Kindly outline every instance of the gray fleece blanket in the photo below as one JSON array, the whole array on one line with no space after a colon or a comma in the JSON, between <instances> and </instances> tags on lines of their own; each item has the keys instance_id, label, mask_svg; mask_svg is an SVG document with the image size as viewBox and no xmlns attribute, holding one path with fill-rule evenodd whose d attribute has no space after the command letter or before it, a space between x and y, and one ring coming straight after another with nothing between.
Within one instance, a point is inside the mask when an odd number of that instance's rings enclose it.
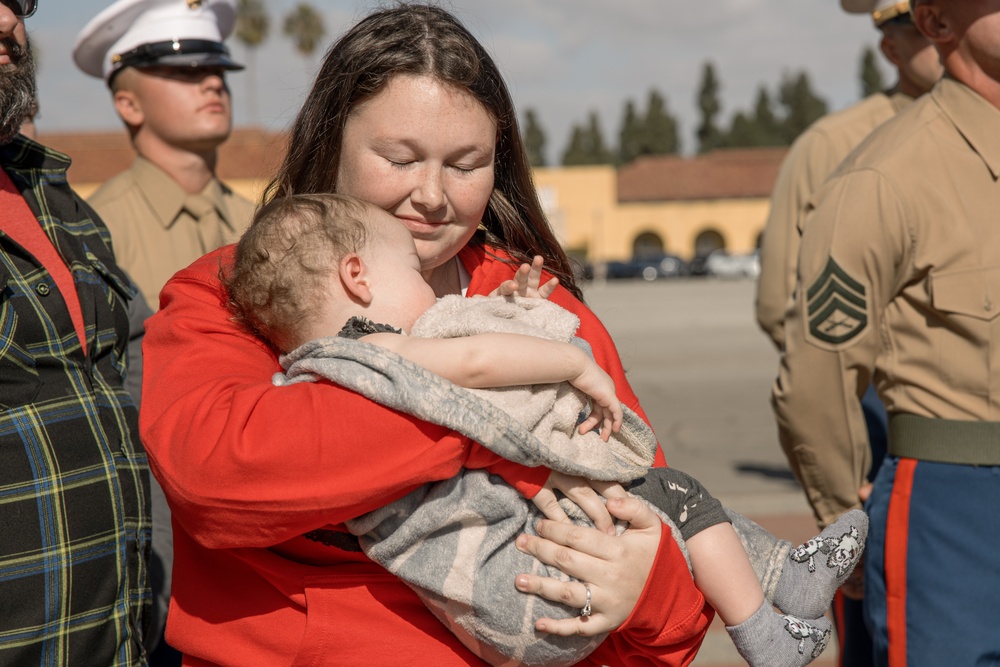
<instances>
[{"instance_id":1,"label":"gray fleece blanket","mask_svg":"<svg viewBox=\"0 0 1000 667\"><path fill-rule=\"evenodd\" d=\"M393 503L348 522L366 554L408 584L442 623L475 653L493 665L569 665L580 661L606 637L558 637L535 632L533 623L541 617L564 618L578 614L580 610L518 592L512 584L517 573L528 572L567 581L571 578L517 550L513 542L520 533L534 534L534 525L542 516L535 506L502 480L481 470L464 470L454 478L424 486ZM531 467L540 466L595 480L627 482L642 476L653 461L657 442L645 421L626 408L622 430L605 443L595 431L581 436L576 429L582 415L589 413L588 398L567 383L484 390L463 389L383 348L344 338L324 338L306 344L280 359L286 371L273 379L279 385L325 378L390 407L462 433L506 459ZM587 345L573 336L579 324L575 315L548 301L537 299L445 296L419 319L410 335L445 338L490 332L522 334ZM572 503L563 498L562 506L573 519L589 525L589 519ZM671 527L676 541L687 556L680 534L668 517L656 510L661 519Z\"/></svg>"}]
</instances>

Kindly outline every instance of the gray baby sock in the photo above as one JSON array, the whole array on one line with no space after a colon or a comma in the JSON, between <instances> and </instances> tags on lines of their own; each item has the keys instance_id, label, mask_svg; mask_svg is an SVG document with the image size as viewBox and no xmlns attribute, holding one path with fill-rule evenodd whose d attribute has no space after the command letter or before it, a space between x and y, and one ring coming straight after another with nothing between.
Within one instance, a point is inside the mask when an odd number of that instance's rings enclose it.
<instances>
[{"instance_id":1,"label":"gray baby sock","mask_svg":"<svg viewBox=\"0 0 1000 667\"><path fill-rule=\"evenodd\" d=\"M766 600L757 611L743 623L726 629L739 653L751 667L801 667L811 662L823 652L831 635L831 624L825 617L805 622L793 616L779 615Z\"/></svg>"},{"instance_id":2,"label":"gray baby sock","mask_svg":"<svg viewBox=\"0 0 1000 667\"><path fill-rule=\"evenodd\" d=\"M851 510L842 515L836 522L825 529L816 537L790 551L774 590L773 604L786 613L809 619L821 617L830 606L835 592L851 573L862 555L868 530L868 517L862 510Z\"/></svg>"}]
</instances>

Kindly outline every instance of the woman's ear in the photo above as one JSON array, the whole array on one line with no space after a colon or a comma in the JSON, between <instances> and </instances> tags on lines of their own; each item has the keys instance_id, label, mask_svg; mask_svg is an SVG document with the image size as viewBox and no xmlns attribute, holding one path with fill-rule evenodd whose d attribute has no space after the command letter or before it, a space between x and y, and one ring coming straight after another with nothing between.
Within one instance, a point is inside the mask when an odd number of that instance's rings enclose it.
<instances>
[{"instance_id":1,"label":"woman's ear","mask_svg":"<svg viewBox=\"0 0 1000 667\"><path fill-rule=\"evenodd\" d=\"M359 255L355 253L348 253L340 260L338 273L342 284L348 295L354 300L366 305L370 304L372 300L370 281L370 273L367 266Z\"/></svg>"}]
</instances>

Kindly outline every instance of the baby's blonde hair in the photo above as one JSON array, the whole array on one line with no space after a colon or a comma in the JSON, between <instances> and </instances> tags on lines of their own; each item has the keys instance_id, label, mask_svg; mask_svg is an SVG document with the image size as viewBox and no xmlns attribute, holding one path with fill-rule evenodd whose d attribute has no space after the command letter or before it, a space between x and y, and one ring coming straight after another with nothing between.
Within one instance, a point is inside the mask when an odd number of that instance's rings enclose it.
<instances>
[{"instance_id":1,"label":"baby's blonde hair","mask_svg":"<svg viewBox=\"0 0 1000 667\"><path fill-rule=\"evenodd\" d=\"M352 197L335 194L303 194L274 199L258 210L250 227L237 244L234 262L221 276L228 293L228 305L236 319L281 352L287 352L305 342L303 335L312 318L320 312L321 300L328 297L326 286L331 275L337 271L341 258L350 253L363 251L369 240L365 222L372 213L372 205Z\"/></svg>"}]
</instances>

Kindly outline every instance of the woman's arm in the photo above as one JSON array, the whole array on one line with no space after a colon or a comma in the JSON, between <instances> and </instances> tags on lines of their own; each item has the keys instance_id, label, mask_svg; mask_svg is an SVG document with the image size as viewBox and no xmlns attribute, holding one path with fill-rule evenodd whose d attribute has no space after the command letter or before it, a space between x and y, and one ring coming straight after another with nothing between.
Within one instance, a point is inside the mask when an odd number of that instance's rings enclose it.
<instances>
[{"instance_id":1,"label":"woman's arm","mask_svg":"<svg viewBox=\"0 0 1000 667\"><path fill-rule=\"evenodd\" d=\"M525 335L508 333L488 333L456 338L420 338L387 333L365 335L362 340L389 349L410 361L460 386L471 388L491 388L568 382L594 399L593 412L579 429L583 434L603 422L602 437L606 442L612 431L617 431L622 421L621 405L616 396L614 383L608 374L580 348L572 344Z\"/></svg>"},{"instance_id":2,"label":"woman's arm","mask_svg":"<svg viewBox=\"0 0 1000 667\"><path fill-rule=\"evenodd\" d=\"M397 499L425 482L451 478L461 467L481 468L495 464L517 468L522 479L542 485L549 471L525 468L507 462L448 430L380 406L352 392L328 383L303 383L287 387L274 387L269 379L279 368L273 351L231 322L218 276L220 257L229 257L231 248L202 258L172 279L162 291L161 310L148 321L144 349L143 407L140 416L141 433L155 474L169 497L174 516L194 539L211 548L268 547L327 524L336 524Z\"/></svg>"}]
</instances>

